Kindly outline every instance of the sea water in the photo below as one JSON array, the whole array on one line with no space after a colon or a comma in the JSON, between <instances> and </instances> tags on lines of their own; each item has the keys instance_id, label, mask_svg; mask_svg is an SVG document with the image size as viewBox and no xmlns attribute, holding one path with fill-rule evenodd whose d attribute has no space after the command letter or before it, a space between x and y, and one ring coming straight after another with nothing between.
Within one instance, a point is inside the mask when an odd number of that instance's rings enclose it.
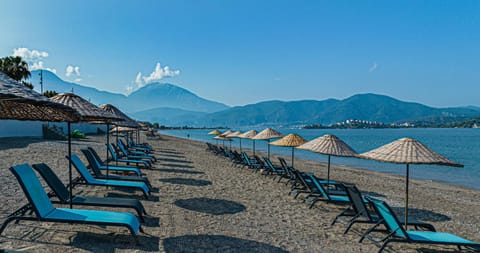
<instances>
[{"instance_id":1,"label":"sea water","mask_svg":"<svg viewBox=\"0 0 480 253\"><path fill-rule=\"evenodd\" d=\"M476 189L480 189L480 129L433 129L408 128L404 129L275 129L284 134L295 133L310 141L325 134L334 134L348 144L358 153L366 152L403 137L408 137L416 139L434 151L439 153L453 161L464 165L464 168L433 165L410 165L410 174L412 178L444 182ZM331 164L351 166L357 168L402 175L405 175L405 165L379 162L355 158L331 157ZM165 130L160 132L162 134L214 143L216 143L212 135L206 134L212 130ZM327 156L303 150L295 149L295 157L305 159L323 162L327 162ZM291 157L291 147L271 146L271 153ZM255 144L256 150L267 152L267 141L257 140ZM251 149L253 144L251 140L242 139L242 147ZM239 139L233 139L232 147L239 147ZM235 130L246 131L251 129L233 129ZM230 146L229 141L224 144ZM261 129L254 129L261 132Z\"/></svg>"}]
</instances>

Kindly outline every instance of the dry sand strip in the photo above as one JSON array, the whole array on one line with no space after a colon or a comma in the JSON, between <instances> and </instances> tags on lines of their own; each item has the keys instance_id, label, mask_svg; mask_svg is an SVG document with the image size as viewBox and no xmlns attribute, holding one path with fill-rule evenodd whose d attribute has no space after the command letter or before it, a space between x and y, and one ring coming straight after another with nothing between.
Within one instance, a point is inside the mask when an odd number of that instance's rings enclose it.
<instances>
[{"instance_id":1,"label":"dry sand strip","mask_svg":"<svg viewBox=\"0 0 480 253\"><path fill-rule=\"evenodd\" d=\"M23 221L18 224L10 224L0 238L0 248L23 250L34 252L254 252L376 252L379 245L371 241L358 243L359 236L368 226L357 225L348 235L343 235L343 224L330 226L330 222L344 207L320 202L311 210L300 200L287 195L289 188L285 184L274 182L271 178L234 166L227 159L216 156L207 151L205 143L165 136L158 140L151 140L150 144L154 146L158 160L153 170L144 170L153 185L157 189L150 200L142 200L149 215L143 225L145 233L140 235L141 245L136 246L126 229L88 225L74 225ZM475 241L480 241L480 191L433 182L411 180L411 216L433 223L439 231L452 232ZM37 138L1 138L0 143L0 154L1 220L26 202L25 196L8 168L15 164L44 162L52 167L65 183L67 178L66 141L48 141ZM337 166L333 170L333 179L354 183L361 189L380 196L401 212L404 194L404 181L403 177ZM141 199L140 193L102 187L78 186L74 193L83 195L136 197ZM455 252L455 247L395 244L387 249L393 252ZM90 136L86 139L73 142L73 151L81 157L80 148L91 146L100 151L104 149L105 136ZM326 175L325 164L297 159L295 163L298 169L312 172L321 177Z\"/></svg>"}]
</instances>

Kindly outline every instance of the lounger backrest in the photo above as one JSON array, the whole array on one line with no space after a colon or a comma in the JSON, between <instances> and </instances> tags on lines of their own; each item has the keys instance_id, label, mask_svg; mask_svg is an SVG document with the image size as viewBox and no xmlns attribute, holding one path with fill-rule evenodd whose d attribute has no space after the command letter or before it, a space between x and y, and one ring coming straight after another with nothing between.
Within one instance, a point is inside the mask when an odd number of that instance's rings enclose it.
<instances>
[{"instance_id":1,"label":"lounger backrest","mask_svg":"<svg viewBox=\"0 0 480 253\"><path fill-rule=\"evenodd\" d=\"M93 177L88 170L88 169L81 160L76 154L72 154L70 159L72 163L77 170L81 177L88 183L90 183L96 181ZM68 160L68 155L67 158Z\"/></svg>"},{"instance_id":2,"label":"lounger backrest","mask_svg":"<svg viewBox=\"0 0 480 253\"><path fill-rule=\"evenodd\" d=\"M367 198L373 205L378 215L383 219L386 226L390 231L388 232L392 233L392 232L397 236L404 238L408 238L408 236L405 231L403 227L390 207L386 202L371 197L367 197Z\"/></svg>"},{"instance_id":3,"label":"lounger backrest","mask_svg":"<svg viewBox=\"0 0 480 253\"><path fill-rule=\"evenodd\" d=\"M89 151L91 150L85 149L81 149L82 152L85 156L86 157L91 169L97 177L100 176L102 176L102 172L100 170L99 164L93 156L93 154Z\"/></svg>"},{"instance_id":4,"label":"lounger backrest","mask_svg":"<svg viewBox=\"0 0 480 253\"><path fill-rule=\"evenodd\" d=\"M109 151L112 156L113 160L117 160L117 158L118 160L117 155L112 145L110 144L106 144L107 147Z\"/></svg>"},{"instance_id":5,"label":"lounger backrest","mask_svg":"<svg viewBox=\"0 0 480 253\"><path fill-rule=\"evenodd\" d=\"M27 164L23 164L21 165L14 166L10 168L10 169L17 179L21 186L31 205L32 205L37 216L41 217L45 217L51 212L55 209L48 197L39 180L35 174L32 168Z\"/></svg>"},{"instance_id":6,"label":"lounger backrest","mask_svg":"<svg viewBox=\"0 0 480 253\"><path fill-rule=\"evenodd\" d=\"M367 206L366 206L361 193L360 191L355 185L351 184L342 184L345 188L348 197L356 214L369 220L372 220L370 213L368 210Z\"/></svg>"},{"instance_id":7,"label":"lounger backrest","mask_svg":"<svg viewBox=\"0 0 480 253\"><path fill-rule=\"evenodd\" d=\"M267 165L269 169L275 172L277 171L273 165L268 157L263 156L263 160L265 161L266 167Z\"/></svg>"},{"instance_id":8,"label":"lounger backrest","mask_svg":"<svg viewBox=\"0 0 480 253\"><path fill-rule=\"evenodd\" d=\"M309 174L309 176L312 182L322 195L322 197L327 198L325 199L330 199L329 195L327 193L323 187L313 173L311 174Z\"/></svg>"},{"instance_id":9,"label":"lounger backrest","mask_svg":"<svg viewBox=\"0 0 480 253\"><path fill-rule=\"evenodd\" d=\"M122 141L120 139L117 141L117 145L120 150L124 155L128 155L128 153L124 146Z\"/></svg>"},{"instance_id":10,"label":"lounger backrest","mask_svg":"<svg viewBox=\"0 0 480 253\"><path fill-rule=\"evenodd\" d=\"M43 163L39 163L41 164L35 164L31 166L41 175L44 180L48 185L54 192L61 202L66 202L70 199L70 195L69 191L58 177L51 168L47 165Z\"/></svg>"},{"instance_id":11,"label":"lounger backrest","mask_svg":"<svg viewBox=\"0 0 480 253\"><path fill-rule=\"evenodd\" d=\"M93 156L98 164L100 165L98 166L104 166L102 159L100 157L96 151L91 147L87 147L87 148Z\"/></svg>"}]
</instances>

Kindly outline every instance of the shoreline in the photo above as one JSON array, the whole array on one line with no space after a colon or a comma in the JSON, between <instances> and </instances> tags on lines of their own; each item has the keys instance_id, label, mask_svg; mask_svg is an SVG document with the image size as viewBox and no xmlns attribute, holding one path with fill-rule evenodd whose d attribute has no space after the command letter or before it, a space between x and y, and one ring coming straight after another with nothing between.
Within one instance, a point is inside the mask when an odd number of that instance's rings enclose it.
<instances>
[{"instance_id":1,"label":"shoreline","mask_svg":"<svg viewBox=\"0 0 480 253\"><path fill-rule=\"evenodd\" d=\"M192 252L376 252L379 246L372 241L358 242L359 236L370 226L356 225L347 235L342 234L345 227L341 224L330 226L331 220L346 207L339 205L320 203L310 210L302 200L302 194L296 199L288 195L289 189L284 180L280 183L245 168L236 167L227 159L214 155L207 150L205 142L162 135L159 140L147 140L157 151L158 161L152 170L143 170L155 189L152 200L144 200L140 193L113 188L82 186L74 187L74 194L104 197L133 197L139 199L144 205L148 214L142 227L146 231L139 236L141 246L134 245L128 232L121 228L41 222L23 221L18 224L10 224L0 238L0 248L41 252ZM472 241L480 242L480 218L477 213L480 208L480 191L439 183L411 179L410 190L410 212L411 216L434 225L438 231L454 233ZM52 141L39 138L16 138L0 139L0 188L4 205L0 206L0 223L9 214L26 203L26 197L8 168L12 165L43 162L51 166L65 184L68 177L68 164L65 158L67 147L66 141ZM405 180L400 176L334 165L331 176L332 180L354 183L365 193L386 200L400 217L403 211ZM85 160L79 149L91 146L104 156L105 136L100 135L72 141L72 151ZM455 247L401 244L392 244L392 252L416 253L420 248L432 251L452 252ZM296 158L294 166L303 171L311 171L322 178L326 175L325 164ZM106 208L93 208L102 210L119 211ZM376 239L385 235L378 233ZM76 206L81 209L93 209Z\"/></svg>"},{"instance_id":2,"label":"shoreline","mask_svg":"<svg viewBox=\"0 0 480 253\"><path fill-rule=\"evenodd\" d=\"M364 173L371 173L375 174L377 173L381 175L388 176L392 176L405 179L405 176L401 173L395 174L397 173L392 173L372 170L365 168L361 168L343 164L336 164L331 162L331 168L338 167L347 170L351 170L354 172L360 171ZM410 175L410 181L412 180L423 181L431 183L435 183L444 185L448 185L448 186L461 188L467 190L471 190L480 192L480 189L473 188L468 186L450 183L445 181L429 179L417 178ZM206 141L187 138L170 135L164 133L160 133L163 135L184 140L197 142L205 144ZM327 163L325 162L317 161L310 159L306 159L295 157L295 162L301 160L304 162L318 163L326 167ZM287 161L291 158L289 156L285 156L281 154L275 153L271 153L271 156L283 156ZM246 147L248 148L242 147L243 150L247 150L251 153L253 149ZM266 154L266 152L255 150L256 153ZM311 172L315 172L315 168L312 169L314 171L306 170ZM231 147L238 150L238 147ZM375 162L379 163L383 163L383 162L373 161ZM355 159L361 159L360 157ZM370 160L368 161L372 161L374 160Z\"/></svg>"}]
</instances>

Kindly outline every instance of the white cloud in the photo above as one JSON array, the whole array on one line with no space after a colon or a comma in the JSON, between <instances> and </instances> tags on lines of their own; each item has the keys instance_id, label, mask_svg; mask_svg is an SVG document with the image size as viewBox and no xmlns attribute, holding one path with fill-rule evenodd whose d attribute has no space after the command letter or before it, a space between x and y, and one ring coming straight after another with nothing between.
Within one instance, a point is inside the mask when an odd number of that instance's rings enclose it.
<instances>
[{"instance_id":1,"label":"white cloud","mask_svg":"<svg viewBox=\"0 0 480 253\"><path fill-rule=\"evenodd\" d=\"M37 70L41 69L50 71L56 74L57 72L57 70L53 68L49 68L44 66L44 62L43 61L39 61L37 62L32 63L34 64L29 65L29 69L32 70Z\"/></svg>"},{"instance_id":2,"label":"white cloud","mask_svg":"<svg viewBox=\"0 0 480 253\"><path fill-rule=\"evenodd\" d=\"M142 72L138 72L138 73L135 79L135 83L138 87L142 87L144 85L148 83L155 82L167 77L174 77L179 75L180 74L180 70L171 70L169 66L162 67L160 63L157 63L155 68L153 72L150 75L146 76L142 76Z\"/></svg>"},{"instance_id":3,"label":"white cloud","mask_svg":"<svg viewBox=\"0 0 480 253\"><path fill-rule=\"evenodd\" d=\"M370 73L375 71L378 67L378 65L375 61L373 64L369 69L369 71Z\"/></svg>"},{"instance_id":4,"label":"white cloud","mask_svg":"<svg viewBox=\"0 0 480 253\"><path fill-rule=\"evenodd\" d=\"M80 77L80 68L77 66L68 65L66 68L66 71L65 75L66 77L70 77L70 76L74 75L78 77Z\"/></svg>"},{"instance_id":5,"label":"white cloud","mask_svg":"<svg viewBox=\"0 0 480 253\"><path fill-rule=\"evenodd\" d=\"M27 48L15 48L13 54L13 56L19 56L23 58L23 59L27 61L34 60L39 60L48 57L49 55L47 52L43 51L34 50L30 50Z\"/></svg>"},{"instance_id":6,"label":"white cloud","mask_svg":"<svg viewBox=\"0 0 480 253\"><path fill-rule=\"evenodd\" d=\"M126 95L128 95L132 93L134 89L134 86L132 85L128 85L125 87L126 91Z\"/></svg>"},{"instance_id":7,"label":"white cloud","mask_svg":"<svg viewBox=\"0 0 480 253\"><path fill-rule=\"evenodd\" d=\"M52 68L45 67L44 65L44 61L43 60L49 56L49 52L35 50L31 50L27 48L17 48L13 49L13 56L18 56L22 57L23 60L27 62L29 66L29 70L34 71L32 70L44 69L56 73L56 69Z\"/></svg>"}]
</instances>

